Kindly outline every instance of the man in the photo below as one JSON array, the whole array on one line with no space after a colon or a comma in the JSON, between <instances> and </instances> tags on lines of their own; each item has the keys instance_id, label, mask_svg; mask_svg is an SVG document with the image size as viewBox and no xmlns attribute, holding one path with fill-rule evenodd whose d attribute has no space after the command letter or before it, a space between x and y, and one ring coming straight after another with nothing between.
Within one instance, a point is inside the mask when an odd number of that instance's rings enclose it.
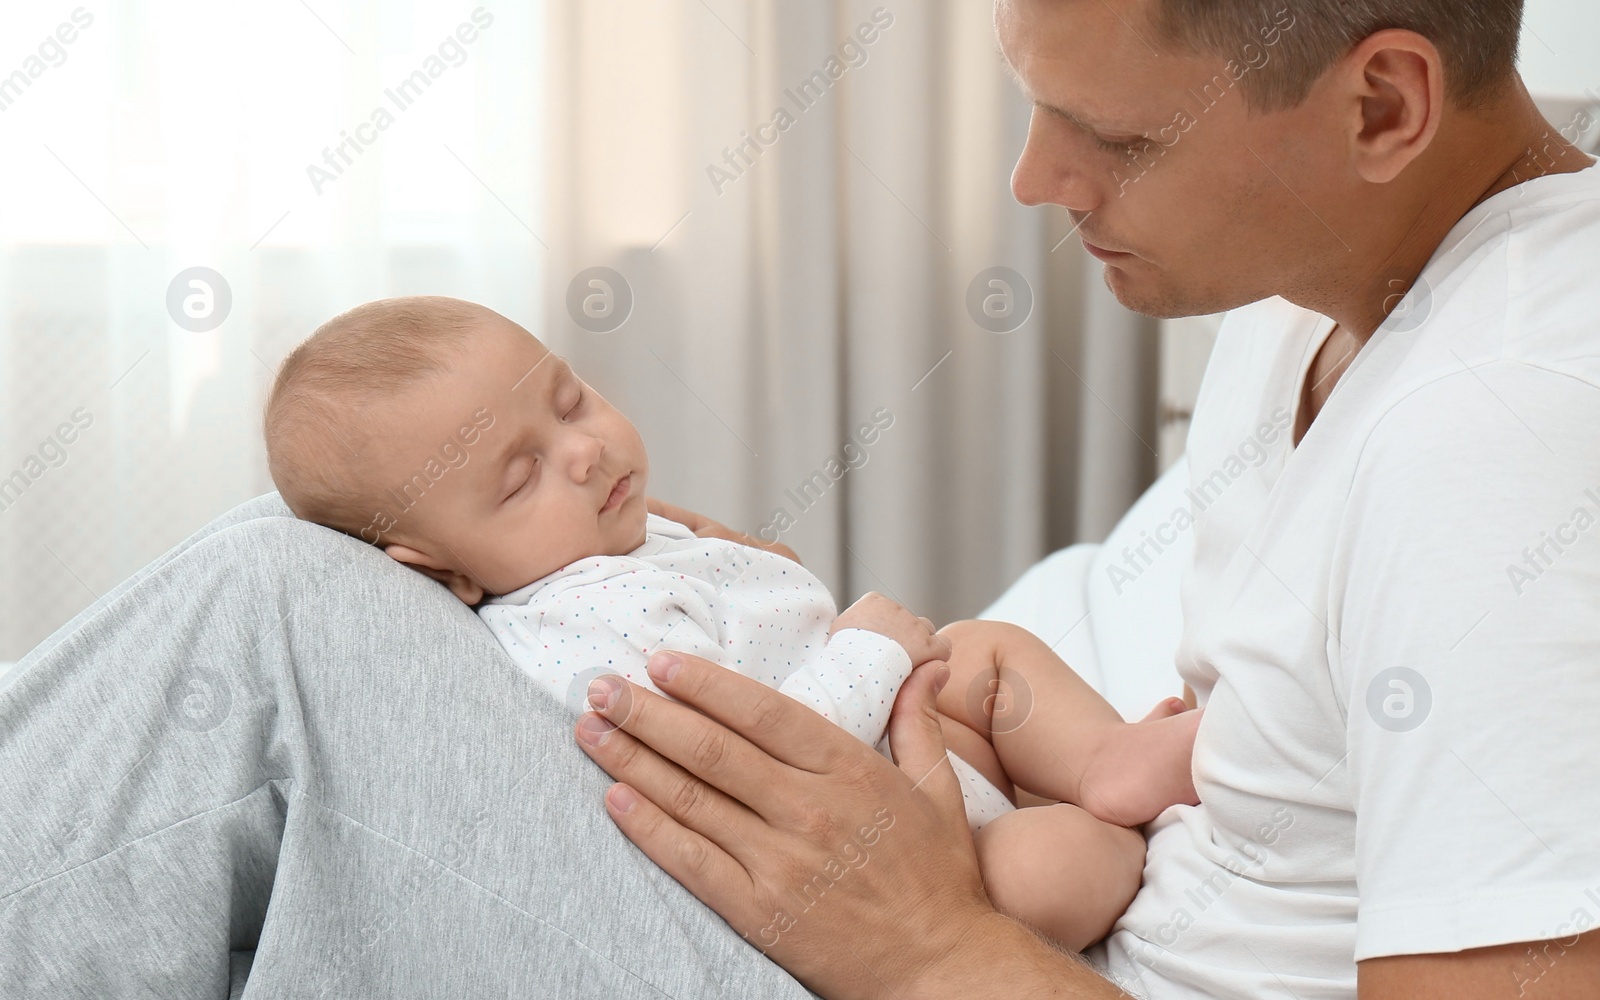
<instances>
[{"instance_id":1,"label":"man","mask_svg":"<svg viewBox=\"0 0 1600 1000\"><path fill-rule=\"evenodd\" d=\"M1155 316L1232 310L1205 378L1189 443L1196 555L1185 581L1180 673L1207 708L1193 764L1203 806L1173 808L1151 825L1145 888L1087 968L992 909L983 893L931 706L944 671L923 666L901 692L890 728L897 768L772 692L690 656L656 654L651 674L682 706L635 688L578 724L579 744L616 779L606 807L627 837L805 983L827 997L1123 996L1117 982L1150 999L1264 996L1393 1000L1600 995L1600 855L1600 758L1591 719L1600 714L1600 541L1585 534L1600 518L1600 299L1590 272L1600 249L1600 172L1537 112L1514 69L1521 0L996 0L999 45L1036 110L1012 186L1023 203L1063 205L1121 302ZM864 843L870 854L801 911L792 892L831 869L842 845ZM1217 475L1250 438L1272 445L1258 475Z\"/></svg>"}]
</instances>

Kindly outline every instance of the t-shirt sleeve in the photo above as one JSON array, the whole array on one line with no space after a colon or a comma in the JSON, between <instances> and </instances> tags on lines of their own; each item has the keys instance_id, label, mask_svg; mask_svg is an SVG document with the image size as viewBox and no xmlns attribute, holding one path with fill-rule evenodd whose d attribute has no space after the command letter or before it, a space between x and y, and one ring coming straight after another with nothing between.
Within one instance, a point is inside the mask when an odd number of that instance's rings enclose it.
<instances>
[{"instance_id":1,"label":"t-shirt sleeve","mask_svg":"<svg viewBox=\"0 0 1600 1000\"><path fill-rule=\"evenodd\" d=\"M1348 764L1354 781L1359 909L1355 958L1449 952L1478 947L1573 936L1597 922L1600 911L1600 556L1600 389L1585 379L1516 362L1494 362L1422 386L1384 416L1363 448L1336 547L1330 599L1329 642L1335 685L1347 685Z\"/></svg>"},{"instance_id":2,"label":"t-shirt sleeve","mask_svg":"<svg viewBox=\"0 0 1600 1000\"><path fill-rule=\"evenodd\" d=\"M869 630L845 627L832 635L815 660L803 665L783 681L779 691L807 705L867 743L876 745L885 732L889 711L900 688L914 667L909 656L899 642Z\"/></svg>"}]
</instances>

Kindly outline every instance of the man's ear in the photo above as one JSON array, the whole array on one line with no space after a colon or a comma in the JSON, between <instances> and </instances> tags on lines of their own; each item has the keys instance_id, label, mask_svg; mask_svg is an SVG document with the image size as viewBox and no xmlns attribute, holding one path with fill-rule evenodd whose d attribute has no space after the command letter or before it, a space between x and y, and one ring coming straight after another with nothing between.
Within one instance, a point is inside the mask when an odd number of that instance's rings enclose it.
<instances>
[{"instance_id":1,"label":"man's ear","mask_svg":"<svg viewBox=\"0 0 1600 1000\"><path fill-rule=\"evenodd\" d=\"M1367 183L1380 184L1391 182L1433 142L1447 100L1442 57L1431 41L1414 32L1398 29L1384 29L1361 41L1340 63L1351 94L1356 100L1359 116L1352 149L1357 171Z\"/></svg>"},{"instance_id":2,"label":"man's ear","mask_svg":"<svg viewBox=\"0 0 1600 1000\"><path fill-rule=\"evenodd\" d=\"M425 553L410 547L396 543L383 546L385 552L392 558L445 585L461 600L470 607L479 603L484 597L484 589L464 574L449 568Z\"/></svg>"}]
</instances>

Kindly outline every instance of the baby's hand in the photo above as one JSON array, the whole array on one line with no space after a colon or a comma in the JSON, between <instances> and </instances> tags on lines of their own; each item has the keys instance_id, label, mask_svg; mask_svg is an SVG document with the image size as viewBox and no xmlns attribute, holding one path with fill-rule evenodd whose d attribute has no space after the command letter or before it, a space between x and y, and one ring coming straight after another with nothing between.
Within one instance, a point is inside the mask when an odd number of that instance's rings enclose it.
<instances>
[{"instance_id":1,"label":"baby's hand","mask_svg":"<svg viewBox=\"0 0 1600 1000\"><path fill-rule=\"evenodd\" d=\"M912 661L914 667L933 660L947 660L951 654L951 644L948 638L938 634L930 619L915 616L901 604L876 592L867 594L837 617L830 630L830 635L845 628L859 628L877 633L900 643Z\"/></svg>"}]
</instances>

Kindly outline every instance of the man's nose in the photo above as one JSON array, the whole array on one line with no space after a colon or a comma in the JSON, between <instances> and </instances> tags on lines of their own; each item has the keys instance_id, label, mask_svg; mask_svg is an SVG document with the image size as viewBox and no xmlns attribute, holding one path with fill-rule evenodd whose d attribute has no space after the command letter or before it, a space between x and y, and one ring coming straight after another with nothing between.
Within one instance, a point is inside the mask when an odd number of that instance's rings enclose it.
<instances>
[{"instance_id":1,"label":"man's nose","mask_svg":"<svg viewBox=\"0 0 1600 1000\"><path fill-rule=\"evenodd\" d=\"M1079 213L1089 213L1097 206L1092 183L1067 145L1056 139L1044 141L1037 127L1032 127L1012 174L1011 185L1014 198L1021 204L1029 206L1055 204Z\"/></svg>"}]
</instances>

